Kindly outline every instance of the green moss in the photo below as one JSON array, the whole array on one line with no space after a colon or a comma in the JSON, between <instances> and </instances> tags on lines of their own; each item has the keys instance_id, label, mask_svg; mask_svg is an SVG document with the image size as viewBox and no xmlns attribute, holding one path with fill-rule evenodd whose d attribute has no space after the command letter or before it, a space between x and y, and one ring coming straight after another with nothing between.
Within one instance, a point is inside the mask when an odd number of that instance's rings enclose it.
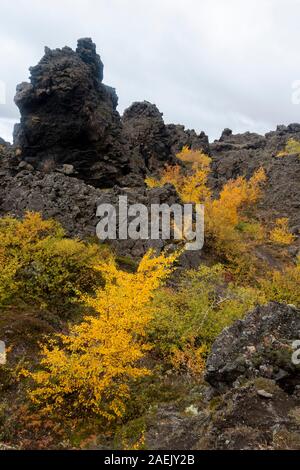
<instances>
[{"instance_id":1,"label":"green moss","mask_svg":"<svg viewBox=\"0 0 300 470\"><path fill-rule=\"evenodd\" d=\"M131 421L127 423L119 429L115 435L114 440L114 449L123 449L128 450L133 449L138 450L142 450L146 448L144 440L146 425L145 418L141 417Z\"/></svg>"},{"instance_id":2,"label":"green moss","mask_svg":"<svg viewBox=\"0 0 300 470\"><path fill-rule=\"evenodd\" d=\"M164 403L176 403L178 404L186 399L189 391L189 385L185 383L179 378L172 377L164 378L158 375L153 374L152 376L144 378L132 385L132 392L130 401L127 404L126 420L131 420L156 410L159 404ZM181 407L185 407L183 403Z\"/></svg>"},{"instance_id":3,"label":"green moss","mask_svg":"<svg viewBox=\"0 0 300 470\"><path fill-rule=\"evenodd\" d=\"M209 410L213 412L217 410L223 403L223 396L219 395L211 399L209 403Z\"/></svg>"},{"instance_id":4,"label":"green moss","mask_svg":"<svg viewBox=\"0 0 300 470\"><path fill-rule=\"evenodd\" d=\"M252 382L249 382L249 384L253 383L257 391L258 390L264 390L269 393L273 394L277 392L279 389L275 381L265 378L261 377L257 377L259 378L255 378Z\"/></svg>"}]
</instances>

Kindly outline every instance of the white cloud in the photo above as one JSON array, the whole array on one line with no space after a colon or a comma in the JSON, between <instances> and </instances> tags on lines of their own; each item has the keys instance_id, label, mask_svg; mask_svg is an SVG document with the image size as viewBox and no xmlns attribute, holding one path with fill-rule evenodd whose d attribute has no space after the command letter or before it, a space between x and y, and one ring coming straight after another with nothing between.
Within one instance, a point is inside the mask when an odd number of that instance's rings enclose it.
<instances>
[{"instance_id":1,"label":"white cloud","mask_svg":"<svg viewBox=\"0 0 300 470\"><path fill-rule=\"evenodd\" d=\"M28 77L28 67L35 64L42 55L44 46L57 47L68 45L75 48L77 38L85 36L92 36L105 65L105 82L117 88L121 111L133 101L146 99L155 103L164 114L166 122L178 122L199 130L205 130L212 139L218 137L224 127L230 127L236 132L248 130L266 132L278 124L299 121L300 107L292 104L292 83L300 78L300 31L299 26L300 0L252 0L247 2L238 0L153 0L63 0L19 0L17 9L14 3L1 0L0 35L0 79L7 84L7 106L0 106L0 114L2 118L18 120L18 111L12 101L16 84Z\"/></svg>"},{"instance_id":2,"label":"white cloud","mask_svg":"<svg viewBox=\"0 0 300 470\"><path fill-rule=\"evenodd\" d=\"M12 141L12 136L14 125L16 121L13 119L0 118L0 137L7 141L7 142Z\"/></svg>"}]
</instances>

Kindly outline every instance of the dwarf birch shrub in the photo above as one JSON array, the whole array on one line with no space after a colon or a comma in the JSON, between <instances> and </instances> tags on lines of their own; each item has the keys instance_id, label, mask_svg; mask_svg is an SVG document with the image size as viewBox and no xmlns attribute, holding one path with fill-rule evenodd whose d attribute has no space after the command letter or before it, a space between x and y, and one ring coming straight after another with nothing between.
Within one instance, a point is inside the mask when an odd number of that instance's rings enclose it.
<instances>
[{"instance_id":1,"label":"dwarf birch shrub","mask_svg":"<svg viewBox=\"0 0 300 470\"><path fill-rule=\"evenodd\" d=\"M253 210L262 195L262 186L266 179L265 171L260 167L249 180L241 176L234 180L230 180L225 184L217 198L212 198L211 192L208 186L208 178L210 171L211 159L201 151L194 151L185 147L177 156L184 165L167 166L158 180L151 178L146 180L147 184L153 187L170 183L174 185L182 201L186 203L203 203L205 207L205 232L206 246L210 248L220 257L223 262L230 263L236 275L252 277L255 263L253 256L249 256L249 250L264 240L266 236L264 228L254 217Z\"/></svg>"},{"instance_id":2,"label":"dwarf birch shrub","mask_svg":"<svg viewBox=\"0 0 300 470\"><path fill-rule=\"evenodd\" d=\"M300 307L300 255L298 255L296 265L290 266L285 267L282 271L276 270L269 273L265 278L261 280L261 288L265 295L268 301L274 301L281 302L289 304L293 304Z\"/></svg>"},{"instance_id":3,"label":"dwarf birch shrub","mask_svg":"<svg viewBox=\"0 0 300 470\"><path fill-rule=\"evenodd\" d=\"M146 178L146 183L150 188L161 186L168 183L173 184L183 203L204 203L207 198L210 197L210 191L207 185L207 180L210 170L211 158L199 150L191 150L186 147L184 147L182 151L176 157L185 164L184 166L176 165L168 165L163 171L159 179L151 178Z\"/></svg>"},{"instance_id":4,"label":"dwarf birch shrub","mask_svg":"<svg viewBox=\"0 0 300 470\"><path fill-rule=\"evenodd\" d=\"M84 292L89 290L99 283L100 275L95 271L94 266L99 260L110 256L107 249L100 249L100 245L92 244L87 244L81 241L65 238L64 230L55 220L43 220L40 214L27 212L23 220L18 220L11 217L0 218L0 261L1 265L0 278L0 305L21 302L31 303L43 308L47 307L60 310L69 306L72 299L76 297L78 288Z\"/></svg>"},{"instance_id":5,"label":"dwarf birch shrub","mask_svg":"<svg viewBox=\"0 0 300 470\"><path fill-rule=\"evenodd\" d=\"M208 236L213 240L214 248L221 253L229 255L230 249L234 248L234 244L237 244L237 248L244 249L241 233L250 233L255 240L256 234L260 232L260 227L257 223L256 230L248 231L247 223L251 220L246 214L257 202L261 196L261 185L266 179L264 169L259 169L248 181L243 177L238 177L237 179L228 181L224 186L220 193L219 198L207 202L206 209L206 220ZM241 231L241 226L245 228ZM251 224L252 229L255 227Z\"/></svg>"},{"instance_id":6,"label":"dwarf birch shrub","mask_svg":"<svg viewBox=\"0 0 300 470\"><path fill-rule=\"evenodd\" d=\"M224 266L219 264L212 267L202 266L197 270L188 271L183 276L177 289L163 289L158 292L154 301L154 308L155 314L149 330L149 341L154 344L156 352L168 363L177 369L185 368L194 373L198 374L205 365L205 358L212 343L222 330L251 309L257 302L264 299L256 289L230 286L225 282L226 272Z\"/></svg>"},{"instance_id":7,"label":"dwarf birch shrub","mask_svg":"<svg viewBox=\"0 0 300 470\"><path fill-rule=\"evenodd\" d=\"M287 142L283 151L282 151L277 154L277 157L285 157L289 155L296 154L300 154L300 142L295 139L291 138L287 141Z\"/></svg>"},{"instance_id":8,"label":"dwarf birch shrub","mask_svg":"<svg viewBox=\"0 0 300 470\"><path fill-rule=\"evenodd\" d=\"M287 218L280 218L275 221L275 226L270 233L270 239L274 244L281 245L289 245L294 242L296 238L289 230L289 219Z\"/></svg>"},{"instance_id":9,"label":"dwarf birch shrub","mask_svg":"<svg viewBox=\"0 0 300 470\"><path fill-rule=\"evenodd\" d=\"M151 302L154 292L171 272L173 263L177 255L154 257L152 252L148 252L140 262L137 272L130 273L119 270L113 262L99 264L98 268L105 280L105 288L97 289L94 296L83 295L82 300L87 306L93 308L96 315L92 317L86 317L82 323L71 327L68 334L60 334L47 345L42 346L41 370L27 373L36 385L30 393L31 400L49 413L56 412L71 416L96 415L109 421L119 418L125 413L125 406L130 394L129 382L150 373L139 362L150 347L145 341L145 331L153 315Z\"/></svg>"}]
</instances>

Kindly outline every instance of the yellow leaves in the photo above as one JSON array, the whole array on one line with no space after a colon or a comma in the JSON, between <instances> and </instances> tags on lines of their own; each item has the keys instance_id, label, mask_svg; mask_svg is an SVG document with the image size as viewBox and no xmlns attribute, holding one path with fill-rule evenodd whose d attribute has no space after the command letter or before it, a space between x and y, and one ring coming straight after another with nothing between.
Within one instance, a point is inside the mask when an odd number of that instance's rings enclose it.
<instances>
[{"instance_id":1,"label":"yellow leaves","mask_svg":"<svg viewBox=\"0 0 300 470\"><path fill-rule=\"evenodd\" d=\"M253 175L250 179L247 186L246 190L249 204L253 204L255 203L261 198L262 194L262 184L266 182L267 181L267 177L264 169L263 168L259 168Z\"/></svg>"},{"instance_id":2,"label":"yellow leaves","mask_svg":"<svg viewBox=\"0 0 300 470\"><path fill-rule=\"evenodd\" d=\"M295 266L289 266L285 267L281 272L277 270L269 273L267 278L261 280L260 282L262 291L263 291L268 301L273 301L289 303L294 304L300 308L300 255L299 255Z\"/></svg>"},{"instance_id":3,"label":"yellow leaves","mask_svg":"<svg viewBox=\"0 0 300 470\"><path fill-rule=\"evenodd\" d=\"M247 181L244 177L240 177L225 184L218 199L208 201L206 205L206 232L208 237L219 254L225 255L227 260L232 261L235 256L239 257L250 248L252 242L255 242L256 234L259 240L262 236L262 231L257 222L256 224L249 227L250 220L246 213L261 197L261 186L266 180L264 169L260 169ZM240 230L240 227L247 227L251 230Z\"/></svg>"},{"instance_id":4,"label":"yellow leaves","mask_svg":"<svg viewBox=\"0 0 300 470\"><path fill-rule=\"evenodd\" d=\"M215 218L218 220L224 220L232 226L236 226L239 220L239 212L256 203L261 196L261 190L260 186L266 179L265 173L263 169L259 169L248 181L243 177L239 177L235 180L231 180L225 184L220 194L219 199L213 201L211 208L212 211L211 218Z\"/></svg>"},{"instance_id":5,"label":"yellow leaves","mask_svg":"<svg viewBox=\"0 0 300 470\"><path fill-rule=\"evenodd\" d=\"M19 284L16 278L16 274L20 266L18 259L14 258L8 259L6 255L5 249L2 245L0 248L0 264L1 268L0 273L0 304L6 302L11 296L11 294L17 292Z\"/></svg>"},{"instance_id":6,"label":"yellow leaves","mask_svg":"<svg viewBox=\"0 0 300 470\"><path fill-rule=\"evenodd\" d=\"M261 243L265 235L263 227L251 216L250 212L262 195L262 186L266 179L266 175L263 168L258 169L249 180L242 176L227 182L222 189L218 198L213 199L208 184L208 176L210 172L211 159L201 151L184 147L177 157L184 165L167 166L161 175L160 179L148 178L146 182L152 187L170 183L174 185L183 203L203 203L205 207L205 231L206 245L210 247L221 257L231 264L237 275L242 276L247 272L252 276L253 266L253 259L247 254L255 244Z\"/></svg>"},{"instance_id":7,"label":"yellow leaves","mask_svg":"<svg viewBox=\"0 0 300 470\"><path fill-rule=\"evenodd\" d=\"M155 258L151 249L143 258L140 263L136 273L129 273L118 269L113 261L99 264L98 268L102 275L105 281L105 286L95 292L95 296L84 296L85 303L97 311L99 314L104 315L111 321L115 321L125 327L134 328L139 334L143 334L144 328L149 319L149 314L145 305L151 300L154 291L170 273L173 268L172 266L179 254L176 253L166 257L163 253ZM143 315L137 316L136 312L143 309Z\"/></svg>"},{"instance_id":8,"label":"yellow leaves","mask_svg":"<svg viewBox=\"0 0 300 470\"><path fill-rule=\"evenodd\" d=\"M41 364L44 370L33 373L31 375L37 387L29 394L32 400L50 412L56 411L65 413L71 416L81 416L84 412L93 413L110 420L122 415L124 411L124 402L129 396L129 389L125 382L149 373L145 368L134 367L134 363L142 357L142 351L138 344L133 343L131 334L123 329L116 330L116 324L110 326L109 322L93 319L87 319L80 327L71 329L69 337L61 335L54 347L49 348L43 347L43 357Z\"/></svg>"},{"instance_id":9,"label":"yellow leaves","mask_svg":"<svg viewBox=\"0 0 300 470\"><path fill-rule=\"evenodd\" d=\"M277 156L278 157L280 158L285 157L289 155L296 154L300 154L300 142L292 138L290 138L287 142L284 150L278 153Z\"/></svg>"},{"instance_id":10,"label":"yellow leaves","mask_svg":"<svg viewBox=\"0 0 300 470\"><path fill-rule=\"evenodd\" d=\"M173 184L177 191L181 199L185 203L204 203L211 193L207 185L207 180L210 168L211 159L200 150L191 150L186 147L184 147L182 151L176 157L185 164L185 166L175 165L168 165L162 173L159 180L152 178L147 178L145 181L148 187L152 188L168 184Z\"/></svg>"},{"instance_id":11,"label":"yellow leaves","mask_svg":"<svg viewBox=\"0 0 300 470\"><path fill-rule=\"evenodd\" d=\"M29 246L31 242L32 243L36 242L42 238L46 238L47 236L54 235L61 238L64 236L64 231L60 225L55 220L51 219L47 220L43 220L40 214L31 212L26 212L22 223L16 223L15 238L23 245Z\"/></svg>"},{"instance_id":12,"label":"yellow leaves","mask_svg":"<svg viewBox=\"0 0 300 470\"><path fill-rule=\"evenodd\" d=\"M195 151L184 148L177 156L181 161L190 166L185 171L180 167L178 165L174 167L168 168L162 176L162 180L173 184L184 203L204 203L209 198L211 193L207 185L207 180L210 170L211 159L201 151Z\"/></svg>"},{"instance_id":13,"label":"yellow leaves","mask_svg":"<svg viewBox=\"0 0 300 470\"><path fill-rule=\"evenodd\" d=\"M178 159L187 164L191 164L194 169L199 169L207 171L210 171L211 158L207 155L201 150L192 150L185 146L181 151L181 152L176 155Z\"/></svg>"},{"instance_id":14,"label":"yellow leaves","mask_svg":"<svg viewBox=\"0 0 300 470\"><path fill-rule=\"evenodd\" d=\"M152 189L158 187L162 186L161 185L160 181L152 177L147 177L145 180L145 182L148 188Z\"/></svg>"},{"instance_id":15,"label":"yellow leaves","mask_svg":"<svg viewBox=\"0 0 300 470\"><path fill-rule=\"evenodd\" d=\"M94 296L83 295L82 299L86 305L93 308L97 314L95 317L86 317L82 323L71 327L68 335L61 334L49 345L42 348L41 370L30 374L37 387L30 392L31 399L49 412L58 411L77 416L85 412L95 414L109 420L120 417L124 414L126 401L130 394L129 381L149 374L148 370L137 363L151 347L143 341L145 329L153 315L150 304L154 292L161 284L170 272L177 255L166 256L162 254L157 257L153 257L153 251L144 256L136 273L129 273L119 270L111 259L106 263L100 263L98 267L104 277L105 287L96 289Z\"/></svg>"},{"instance_id":16,"label":"yellow leaves","mask_svg":"<svg viewBox=\"0 0 300 470\"><path fill-rule=\"evenodd\" d=\"M280 218L275 221L275 226L273 229L270 233L270 240L274 243L280 245L290 245L294 241L296 237L289 231L289 227L288 225L289 221L288 218Z\"/></svg>"},{"instance_id":17,"label":"yellow leaves","mask_svg":"<svg viewBox=\"0 0 300 470\"><path fill-rule=\"evenodd\" d=\"M0 303L24 301L36 304L42 307L51 306L55 308L62 308L64 303L68 303L79 287L83 291L90 289L92 285L97 284L96 275L93 265L101 259L109 256L100 251L99 245L86 244L80 241L64 238L64 232L60 225L53 220L43 220L39 213L27 213L22 221L9 217L0 218L0 262L3 268L0 272Z\"/></svg>"},{"instance_id":18,"label":"yellow leaves","mask_svg":"<svg viewBox=\"0 0 300 470\"><path fill-rule=\"evenodd\" d=\"M227 272L221 264L210 267L202 265L196 270L185 272L175 289L165 289L158 292L154 300L154 316L148 331L149 341L154 344L156 354L160 356L175 369L188 371L194 375L199 374L203 369L206 356L214 340L221 331L250 310L257 303L264 301L264 297L257 289L236 287L227 283L226 278Z\"/></svg>"},{"instance_id":19,"label":"yellow leaves","mask_svg":"<svg viewBox=\"0 0 300 470\"><path fill-rule=\"evenodd\" d=\"M181 189L184 184L184 174L181 167L178 165L167 165L165 169L162 173L159 181L159 185L162 186L166 184L173 184L177 191L180 196L181 196Z\"/></svg>"},{"instance_id":20,"label":"yellow leaves","mask_svg":"<svg viewBox=\"0 0 300 470\"><path fill-rule=\"evenodd\" d=\"M181 198L184 203L199 203L203 204L207 201L211 194L211 192L207 186L207 182L208 172L205 170L199 169L195 169L193 173L185 178L181 188L181 192L180 194Z\"/></svg>"}]
</instances>

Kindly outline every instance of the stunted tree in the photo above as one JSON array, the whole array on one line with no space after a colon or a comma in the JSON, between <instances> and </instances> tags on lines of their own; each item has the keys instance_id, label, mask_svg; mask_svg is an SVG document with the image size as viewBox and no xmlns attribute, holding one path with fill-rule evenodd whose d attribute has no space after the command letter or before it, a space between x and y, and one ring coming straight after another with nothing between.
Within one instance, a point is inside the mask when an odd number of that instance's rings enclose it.
<instances>
[{"instance_id":1,"label":"stunted tree","mask_svg":"<svg viewBox=\"0 0 300 470\"><path fill-rule=\"evenodd\" d=\"M61 412L65 415L80 416L86 413L98 415L109 421L121 416L125 410L125 403L130 394L129 382L150 373L139 362L149 348L144 339L145 329L152 317L150 302L156 289L161 285L172 269L176 254L166 256L162 254L156 258L150 250L141 261L136 273L130 273L119 270L113 261L101 264L97 267L106 282L104 288L97 289L94 296L84 295L82 301L96 312L95 316L86 317L82 323L71 327L68 334L61 334L42 348L41 368L37 372L26 372L34 381L35 386L30 393L30 398L48 412Z\"/></svg>"}]
</instances>

